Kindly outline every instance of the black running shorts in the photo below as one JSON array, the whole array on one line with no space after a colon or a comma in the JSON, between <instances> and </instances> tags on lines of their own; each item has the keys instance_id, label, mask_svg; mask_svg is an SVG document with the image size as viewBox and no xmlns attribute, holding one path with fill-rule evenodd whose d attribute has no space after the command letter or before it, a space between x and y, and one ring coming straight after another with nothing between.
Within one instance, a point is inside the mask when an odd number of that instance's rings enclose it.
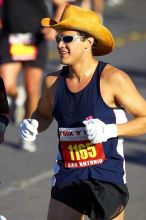
<instances>
[{"instance_id":1,"label":"black running shorts","mask_svg":"<svg viewBox=\"0 0 146 220\"><path fill-rule=\"evenodd\" d=\"M48 54L48 48L47 41L43 39L43 38L42 34L33 35L35 36L35 44L37 51L37 55L35 59L34 60L30 60L20 61L18 59L18 62L22 62L25 65L29 66L36 67L43 69L47 68L46 67ZM9 50L10 44L9 46L8 37L9 35L6 33L1 33L0 36L0 65L3 64L13 62L15 62L11 57Z\"/></svg>"},{"instance_id":2,"label":"black running shorts","mask_svg":"<svg viewBox=\"0 0 146 220\"><path fill-rule=\"evenodd\" d=\"M69 206L83 214L87 215L90 219L107 220L113 219L114 218L120 214L125 207L128 201L129 197L129 193L126 184L118 184L103 182L95 180L78 180L78 181L63 185L59 186L56 186L52 187L51 196L52 198L61 202Z\"/></svg>"}]
</instances>

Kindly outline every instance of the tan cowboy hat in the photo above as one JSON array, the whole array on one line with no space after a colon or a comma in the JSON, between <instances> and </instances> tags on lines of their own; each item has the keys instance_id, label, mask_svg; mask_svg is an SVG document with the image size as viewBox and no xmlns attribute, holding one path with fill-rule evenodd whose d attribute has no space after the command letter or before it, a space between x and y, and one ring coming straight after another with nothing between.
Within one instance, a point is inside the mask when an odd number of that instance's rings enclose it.
<instances>
[{"instance_id":1,"label":"tan cowboy hat","mask_svg":"<svg viewBox=\"0 0 146 220\"><path fill-rule=\"evenodd\" d=\"M66 5L65 9L59 22L57 22L54 20L50 18L44 18L40 21L43 27L48 27L53 28L56 30L64 29L68 29L80 31L85 32L89 34L93 37L94 37L97 42L96 46L94 48L94 55L97 56L105 55L109 53L113 50L115 45L114 40L114 39L111 33L101 22L101 20L99 16L94 12L88 9L87 9L72 5Z\"/></svg>"}]
</instances>

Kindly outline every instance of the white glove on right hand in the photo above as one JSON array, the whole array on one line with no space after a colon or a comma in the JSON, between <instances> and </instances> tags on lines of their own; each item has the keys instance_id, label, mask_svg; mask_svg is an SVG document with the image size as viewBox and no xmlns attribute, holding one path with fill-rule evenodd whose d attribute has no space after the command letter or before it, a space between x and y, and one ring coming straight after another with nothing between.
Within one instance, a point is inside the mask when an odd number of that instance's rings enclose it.
<instances>
[{"instance_id":1,"label":"white glove on right hand","mask_svg":"<svg viewBox=\"0 0 146 220\"><path fill-rule=\"evenodd\" d=\"M34 119L24 119L20 124L19 131L19 135L22 140L29 141L34 141L36 138L37 133L38 135L38 121Z\"/></svg>"},{"instance_id":2,"label":"white glove on right hand","mask_svg":"<svg viewBox=\"0 0 146 220\"><path fill-rule=\"evenodd\" d=\"M82 122L87 126L85 127L87 132L88 138L91 142L95 144L98 143L106 142L109 138L117 137L117 129L116 124L106 124L100 120L98 119L88 119L90 120L86 120Z\"/></svg>"}]
</instances>

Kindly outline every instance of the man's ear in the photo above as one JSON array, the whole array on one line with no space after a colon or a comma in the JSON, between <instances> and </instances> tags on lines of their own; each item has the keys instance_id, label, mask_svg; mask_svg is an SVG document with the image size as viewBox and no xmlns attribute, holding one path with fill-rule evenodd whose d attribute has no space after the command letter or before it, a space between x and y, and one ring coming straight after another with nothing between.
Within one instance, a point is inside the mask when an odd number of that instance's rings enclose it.
<instances>
[{"instance_id":1,"label":"man's ear","mask_svg":"<svg viewBox=\"0 0 146 220\"><path fill-rule=\"evenodd\" d=\"M87 40L86 46L85 50L86 49L90 47L91 48L93 46L94 42L94 38L93 37L89 37Z\"/></svg>"},{"instance_id":2,"label":"man's ear","mask_svg":"<svg viewBox=\"0 0 146 220\"><path fill-rule=\"evenodd\" d=\"M88 39L90 44L92 45L90 46L92 46L94 42L94 38L93 37L89 37Z\"/></svg>"}]
</instances>

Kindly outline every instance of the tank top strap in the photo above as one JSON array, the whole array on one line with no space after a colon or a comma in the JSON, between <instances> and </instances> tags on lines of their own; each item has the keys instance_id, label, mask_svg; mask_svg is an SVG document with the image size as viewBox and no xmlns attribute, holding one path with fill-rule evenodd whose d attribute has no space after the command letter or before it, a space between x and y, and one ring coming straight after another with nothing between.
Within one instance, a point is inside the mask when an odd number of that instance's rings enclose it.
<instances>
[{"instance_id":1,"label":"tank top strap","mask_svg":"<svg viewBox=\"0 0 146 220\"><path fill-rule=\"evenodd\" d=\"M101 61L100 60L96 70L96 73L100 76L103 70L107 64L106 62Z\"/></svg>"},{"instance_id":2,"label":"tank top strap","mask_svg":"<svg viewBox=\"0 0 146 220\"><path fill-rule=\"evenodd\" d=\"M69 67L67 66L63 66L59 77L58 79L57 88L57 92L56 90L57 94L60 90L61 89L64 87L65 79L68 75L69 73Z\"/></svg>"},{"instance_id":3,"label":"tank top strap","mask_svg":"<svg viewBox=\"0 0 146 220\"><path fill-rule=\"evenodd\" d=\"M103 70L107 64L108 63L102 62L104 61L99 61L98 65L92 78L92 80L91 80L89 85L92 89L91 88L91 93L95 93L96 95L100 94L100 85L99 87L100 81L100 77ZM98 94L95 92L98 91Z\"/></svg>"},{"instance_id":4,"label":"tank top strap","mask_svg":"<svg viewBox=\"0 0 146 220\"><path fill-rule=\"evenodd\" d=\"M67 66L63 66L61 72L60 76L64 76L64 77L68 76L69 72L69 67Z\"/></svg>"}]
</instances>

